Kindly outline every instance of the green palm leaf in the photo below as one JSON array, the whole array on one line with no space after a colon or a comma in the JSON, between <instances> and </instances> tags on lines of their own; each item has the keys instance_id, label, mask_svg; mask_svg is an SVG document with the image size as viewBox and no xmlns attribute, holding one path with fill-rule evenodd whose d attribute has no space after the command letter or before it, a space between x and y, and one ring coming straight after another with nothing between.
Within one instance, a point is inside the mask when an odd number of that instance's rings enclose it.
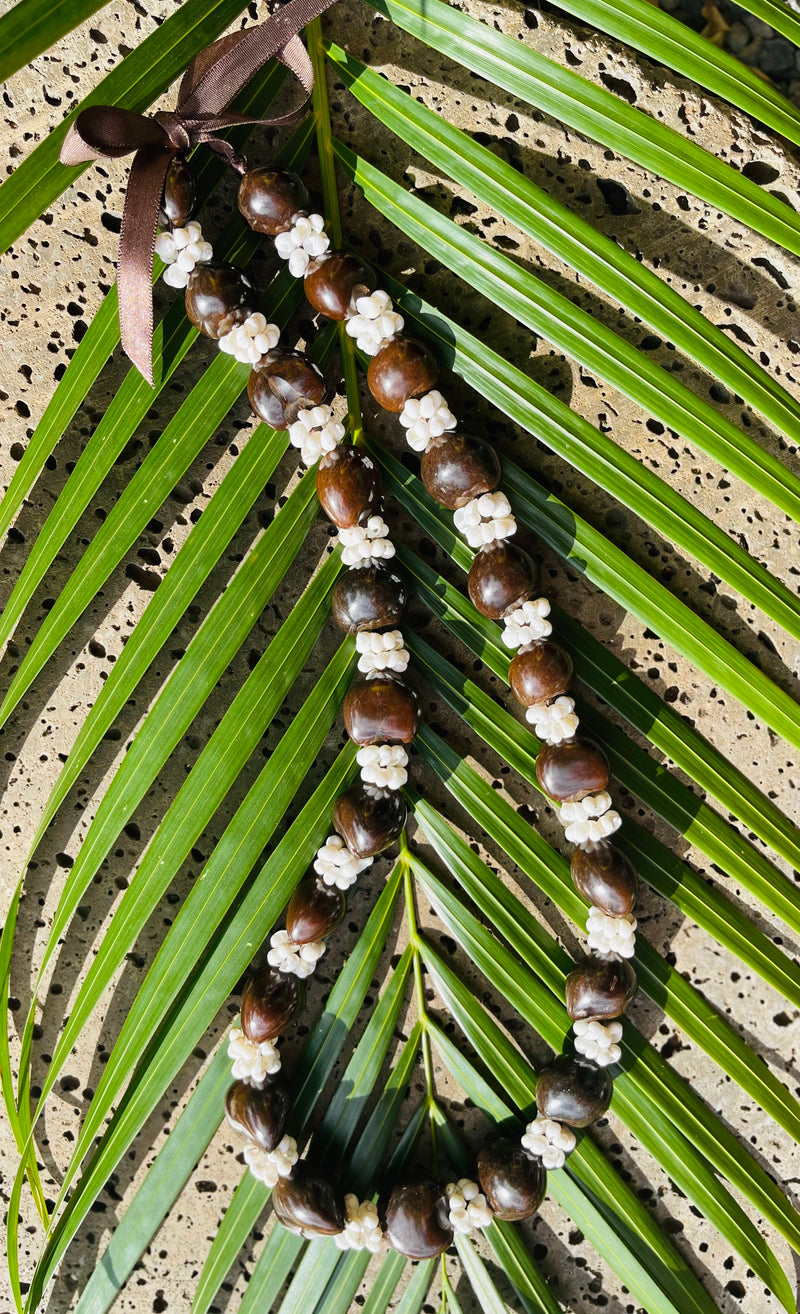
<instances>
[{"instance_id":1,"label":"green palm leaf","mask_svg":"<svg viewBox=\"0 0 800 1314\"><path fill-rule=\"evenodd\" d=\"M322 635L340 562L309 535L318 508L309 472L241 561L163 685L103 793L41 942L22 1042L17 1098L10 1078L12 1041L5 1008L0 1037L3 1095L21 1155L8 1210L10 1288L18 1308L33 1313L103 1188L185 1062L207 1035L330 827L332 802L354 773L354 747L341 753L307 803L304 780L324 748L353 666L353 641L342 642L307 695L298 679ZM436 1089L438 1062L494 1125L530 1109L536 1075L525 1054L534 1032L559 1049L570 1027L562 998L570 959L541 922L432 804L411 791L415 822L447 876L443 880L402 837L399 859L309 1035L294 1077L296 1118L356 1190L373 1190L376 1163L395 1174L425 1135L438 1173L472 1168ZM800 416L797 398L666 284L478 142L430 110L322 33L317 21L307 35L317 78L313 117L292 136L280 159L300 165L316 132L323 197L335 244L349 243L338 206L336 165L407 238L501 309L578 359L800 521L800 486L794 473L625 340L392 181L373 155L369 131L380 126L671 343L794 441ZM689 776L684 784L597 712L581 708L581 721L605 743L619 783L794 931L800 930L800 894L751 836L800 869L799 834L774 803L576 623L554 608L553 620L583 682ZM790 208L700 146L509 36L439 0L382 0L372 6L429 46L443 69L455 62L777 241L800 254L800 222ZM787 631L800 638L800 602L717 524L480 339L387 277L381 284L465 383ZM781 1239L800 1249L800 1226L781 1189L731 1129L645 1040L627 1020L612 1110L762 1285L790 1309L793 1298L776 1249ZM505 467L518 519L793 745L800 745L798 704L602 533L535 482L521 463ZM286 449L286 438L260 427L246 441L117 661L39 817L34 848L46 840L104 737L209 579ZM179 407L86 550L29 646L0 708L0 721L36 697L34 680L64 653L72 627L242 393L247 370L218 357ZM189 852L220 816L208 857L131 1001L69 1158L26 1297L18 1261L25 1173L46 1221L35 1143L63 1067ZM550 1174L553 1198L649 1314L713 1314L715 1303L646 1207L586 1134L563 1172ZM160 776L174 747L204 707L219 723L165 810L76 990L41 1081L35 1066L36 1011L79 906L124 823ZM129 370L36 538L0 622L0 644L8 642L157 393L174 387L196 335L177 304L156 329L156 394ZM221 1118L226 1058L218 1049L79 1301L79 1314L106 1314ZM752 73L639 0L565 0L565 6L800 142L800 113ZM559 854L428 725L416 741L432 787L577 926L587 914ZM502 682L509 670L500 635L432 565L430 538L464 571L473 557L408 468L368 440L417 540L399 553L421 603ZM798 1140L800 1109L792 1093L712 1004L640 936L636 964L642 989L741 1091ZM645 881L799 1007L800 975L788 952L643 827L626 822L620 837ZM344 1314L360 1302L369 1258L271 1229L248 1278L241 1314ZM472 755L498 754L525 790L535 783L536 739L492 697L411 629L408 639L429 705L448 704ZM458 1240L465 1287L455 1290L442 1265L441 1311L508 1308L554 1314L558 1303L535 1261L526 1231L494 1223L480 1243ZM144 107L165 90L191 55L242 12L234 0L189 0L83 101ZM0 532L7 531L119 340L113 288L66 370L0 506ZM68 117L0 188L0 237L8 243L78 175L56 163ZM268 1203L268 1191L245 1172L202 1263L194 1314L207 1314ZM415 1314L428 1299L435 1266L391 1256L374 1267L362 1309ZM28 45L6 53L7 71L87 12L21 0L0 22L7 35L29 20ZM247 678L224 677L272 593L288 583L300 598ZM421 912L431 910L481 982L485 1007L435 949ZM344 330L340 333L351 437L361 442L358 357ZM19 882L0 943L2 1004L8 999L23 881ZM245 264L260 241L236 219L216 244L218 254ZM284 76L268 66L239 100L259 118ZM251 784L248 762L286 705L293 717ZM300 286L282 276L268 293L270 317L289 320ZM398 1141L395 1131L417 1070L425 1091ZM490 1016L495 1000L517 1012L514 1040ZM221 168L212 160L197 169L204 196L216 186ZM343 106L328 99L325 67L344 82ZM340 141L355 109L369 132ZM797 37L800 19L776 13L775 27ZM407 936L390 955L402 898ZM772 16L776 0L747 0L752 12ZM723 816L693 793L696 786L720 802ZM335 338L329 331L315 350L325 360ZM42 1091L31 1109L33 1073Z\"/></svg>"}]
</instances>

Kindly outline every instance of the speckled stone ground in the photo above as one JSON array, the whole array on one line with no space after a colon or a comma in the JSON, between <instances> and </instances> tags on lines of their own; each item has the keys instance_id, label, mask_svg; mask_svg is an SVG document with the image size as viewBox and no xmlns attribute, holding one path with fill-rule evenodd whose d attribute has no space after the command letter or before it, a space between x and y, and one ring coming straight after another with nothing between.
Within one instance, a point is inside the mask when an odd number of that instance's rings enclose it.
<instances>
[{"instance_id":1,"label":"speckled stone ground","mask_svg":"<svg viewBox=\"0 0 800 1314\"><path fill-rule=\"evenodd\" d=\"M698 201L427 52L355 0L345 0L326 23L336 38L426 103L474 132L496 152L643 260L795 389L797 384L796 262ZM181 543L252 429L248 407L240 401L97 597L2 736L2 891L7 902L56 773L123 644ZM492 308L342 188L346 239L417 288L634 453L711 516L794 590L800 571L797 527L610 387ZM0 480L4 486L111 279L126 165L115 163L86 173L2 261L0 300L5 328L1 374ZM567 464L448 379L450 401L515 459L657 576L789 692L795 692L799 653L777 626L671 547ZM542 576L550 593L797 819L798 767L786 745L568 565L544 551ZM613 44L550 14L470 0L470 11L585 75L598 78L740 167L762 165L769 185L797 207L800 172L780 141ZM144 802L123 829L54 965L36 1039L33 1082L40 1082L64 1015L117 901L161 816L236 688L326 551L327 529L320 523L246 644ZM719 385L518 231L485 211L364 115L340 86L331 82L333 116L340 136L432 204L633 340L795 468L797 453ZM293 482L293 461L282 463L209 582L132 700L39 850L22 909L12 1011L21 1020L30 997L25 958L37 961L62 883L124 746L219 589ZM125 1012L165 931L235 807L337 643L328 630L236 788L202 836L127 961L55 1090L36 1150L52 1194ZM13 167L81 95L175 8L170 0L116 0L7 85L2 125ZM643 932L752 1043L796 1094L799 1013L676 910L645 889L640 920ZM242 1170L222 1129L132 1276L117 1308L128 1311L188 1310L202 1260ZM618 1121L611 1118L595 1135L695 1268L724 1313L773 1314L775 1303ZM67 1258L46 1307L54 1314L66 1314L235 1007L232 999L111 1179ZM637 1024L794 1196L800 1165L787 1138L641 994L631 1010ZM4 685L93 533L213 352L201 342L148 415L30 606L1 667ZM529 1230L535 1254L565 1309L633 1314L631 1298L551 1199ZM4 601L48 512L123 375L124 364L116 354L49 462L0 555ZM424 689L425 716L553 841L562 839L551 812ZM357 889L347 922L315 980L308 1017L318 1009L389 868L383 860ZM620 804L710 880L727 885L700 853L623 794ZM509 707L496 681L420 611L413 623ZM506 863L507 878L572 952L578 944L572 927ZM258 1231L228 1276L215 1308L236 1309L263 1239ZM546 1054L540 1042L475 980L475 987L534 1060ZM482 1136L481 1121L440 1071L437 1080L472 1145ZM395 509L400 535L446 570L432 545ZM422 919L444 956L464 968L453 944L423 906ZM753 920L794 957L798 951L781 925L753 910ZM230 190L203 217L212 239L231 210ZM27 1271L39 1243L34 1220L26 1208L22 1264ZM370 423L399 453L398 433L364 400ZM302 795L316 783L343 738L338 725ZM465 1311L476 1308L454 1259L447 1264ZM404 941L400 925L393 931L379 977ZM5 1136L2 1168L7 1192L15 1155ZM788 1272L794 1271L788 1247L766 1230ZM416 777L430 797L442 799L436 781L420 772ZM266 254L254 266L262 283L272 267ZM752 909L747 892L727 889L737 904ZM424 1309L437 1307L435 1286Z\"/></svg>"}]
</instances>

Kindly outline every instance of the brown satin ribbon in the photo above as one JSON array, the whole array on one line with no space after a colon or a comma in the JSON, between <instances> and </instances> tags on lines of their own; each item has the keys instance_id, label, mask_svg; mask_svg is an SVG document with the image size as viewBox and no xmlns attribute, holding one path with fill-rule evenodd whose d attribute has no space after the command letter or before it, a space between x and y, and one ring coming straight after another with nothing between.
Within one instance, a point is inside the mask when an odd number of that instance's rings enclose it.
<instances>
[{"instance_id":1,"label":"brown satin ribbon","mask_svg":"<svg viewBox=\"0 0 800 1314\"><path fill-rule=\"evenodd\" d=\"M67 166L134 153L123 210L118 263L119 317L123 350L147 381L153 385L152 348L153 318L152 295L153 259L164 180L172 158L203 142L234 167L238 161L231 144L215 134L239 124L287 125L301 118L314 84L313 66L297 33L337 0L290 0L264 23L216 40L193 59L182 79L175 110L148 116L112 106L93 106L81 112L69 129L59 157ZM231 103L256 72L271 58L278 57L298 78L306 92L301 105L289 113L274 118L252 119L227 111Z\"/></svg>"}]
</instances>

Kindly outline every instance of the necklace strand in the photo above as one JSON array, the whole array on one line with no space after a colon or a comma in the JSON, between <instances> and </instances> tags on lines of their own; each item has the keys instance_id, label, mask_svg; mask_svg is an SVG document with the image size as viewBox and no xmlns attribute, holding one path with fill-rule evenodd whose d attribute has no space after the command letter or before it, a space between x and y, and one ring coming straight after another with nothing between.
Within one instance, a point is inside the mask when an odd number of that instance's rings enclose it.
<instances>
[{"instance_id":1,"label":"necklace strand","mask_svg":"<svg viewBox=\"0 0 800 1314\"><path fill-rule=\"evenodd\" d=\"M556 805L573 853L570 866L575 887L591 904L586 927L588 954L566 977L566 1004L573 1023L572 1050L541 1069L536 1086L537 1113L517 1142L505 1139L480 1149L475 1176L441 1185L429 1179L396 1183L379 1213L374 1199L344 1194L300 1156L296 1140L285 1131L291 1106L276 1043L303 1005L304 987L346 911L346 893L375 858L397 839L405 825L408 752L421 718L419 698L403 677L409 662L401 627L409 590L390 562L396 553L381 511L379 470L367 452L342 444L346 430L324 398L324 381L305 355L279 349L279 331L254 309L255 288L241 269L213 262L213 251L191 214L195 186L186 162L176 158L166 179L164 209L169 226L156 241L167 285L185 289L187 315L198 329L251 369L247 392L256 415L274 428L286 428L304 466L317 465L317 490L322 508L336 527L346 572L335 584L331 605L336 624L356 638L359 676L346 695L342 710L348 735L357 746L360 777L334 804L333 829L287 907L286 926L271 934L266 965L252 974L243 991L239 1026L232 1029L227 1045L235 1081L225 1101L228 1121L247 1138L243 1154L250 1171L269 1188L278 1221L306 1237L333 1235L341 1248L378 1250L384 1237L399 1252L414 1260L440 1254L457 1234L488 1226L494 1217L516 1221L533 1216L546 1193L546 1170L559 1170L577 1141L573 1129L588 1127L605 1113L612 1096L609 1068L621 1059L622 1016L635 993L636 873L610 838L622 824L608 791L609 769L600 747L578 735L570 655L551 638L550 603L536 593L537 568L529 556L511 542L518 526L501 484L502 465L492 447L462 432L438 384L438 366L426 345L403 332L405 322L367 264L348 251L331 251L322 215L308 211L308 195L300 177L280 167L243 168L238 207L253 230L268 236L318 314L340 322L368 361L367 384L378 405L397 415L411 449L419 454L426 491L453 513L454 526L476 552L467 580L470 599L481 614L503 624L502 643L515 654L508 669L511 687L541 745L535 765L542 792Z\"/></svg>"}]
</instances>

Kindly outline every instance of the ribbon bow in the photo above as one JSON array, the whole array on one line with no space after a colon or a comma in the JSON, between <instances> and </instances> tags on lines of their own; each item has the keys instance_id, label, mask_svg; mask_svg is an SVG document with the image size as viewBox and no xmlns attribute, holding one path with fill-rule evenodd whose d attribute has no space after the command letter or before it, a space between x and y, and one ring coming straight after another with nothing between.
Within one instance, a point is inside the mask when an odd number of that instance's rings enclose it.
<instances>
[{"instance_id":1,"label":"ribbon bow","mask_svg":"<svg viewBox=\"0 0 800 1314\"><path fill-rule=\"evenodd\" d=\"M175 110L147 116L114 106L93 106L81 112L70 128L59 153L62 164L73 165L134 153L123 210L118 261L119 318L123 350L147 381L153 386L152 347L153 319L152 294L153 258L164 182L172 159L199 143L205 143L235 168L238 161L231 144L215 134L239 124L286 125L297 121L303 113L314 84L313 67L297 33L336 0L291 0L263 24L221 38L197 54L182 78ZM228 106L259 69L275 55L296 75L306 92L301 105L290 113L271 118L252 119L228 111Z\"/></svg>"}]
</instances>

